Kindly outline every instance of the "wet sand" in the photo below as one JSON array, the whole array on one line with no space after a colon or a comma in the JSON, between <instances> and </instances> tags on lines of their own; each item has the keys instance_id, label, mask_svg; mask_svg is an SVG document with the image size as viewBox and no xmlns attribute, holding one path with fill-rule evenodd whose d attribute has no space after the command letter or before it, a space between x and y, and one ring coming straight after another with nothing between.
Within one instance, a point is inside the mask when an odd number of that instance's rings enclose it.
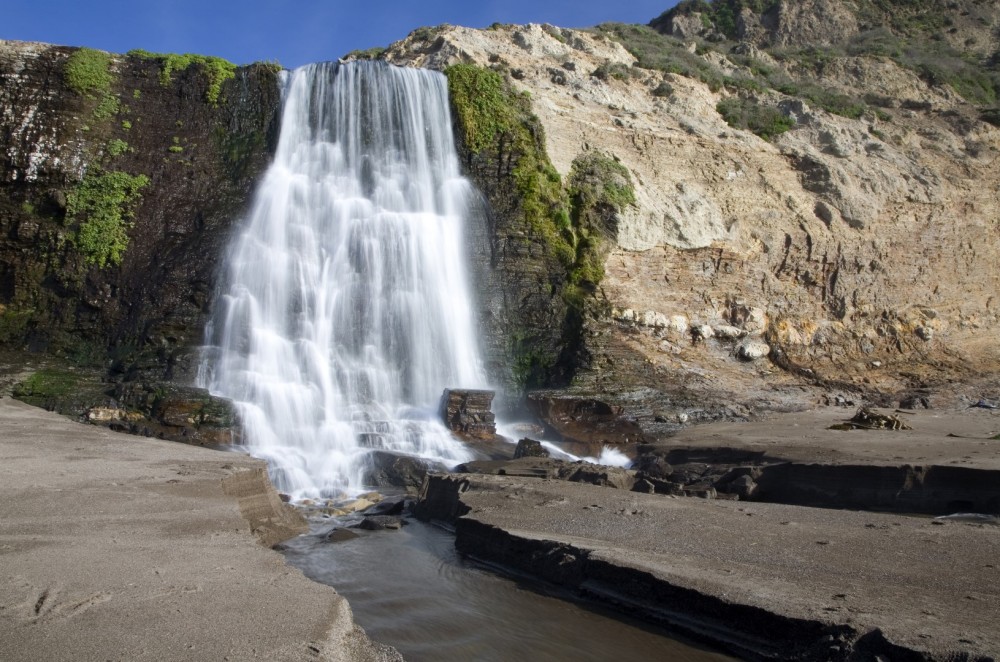
<instances>
[{"instance_id":1,"label":"wet sand","mask_svg":"<svg viewBox=\"0 0 1000 662\"><path fill-rule=\"evenodd\" d=\"M246 456L120 434L80 424L4 397L0 401L0 660L398 660L394 650L373 643L354 625L349 605L332 588L310 581L267 546L305 529L304 520L282 504L267 480L263 463Z\"/></svg>"}]
</instances>

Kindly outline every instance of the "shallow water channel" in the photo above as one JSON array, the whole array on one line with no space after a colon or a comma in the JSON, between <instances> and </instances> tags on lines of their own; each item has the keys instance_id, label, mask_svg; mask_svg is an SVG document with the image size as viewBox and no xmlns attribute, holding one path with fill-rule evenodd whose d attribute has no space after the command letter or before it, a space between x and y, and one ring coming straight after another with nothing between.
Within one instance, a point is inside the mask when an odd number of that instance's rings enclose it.
<instances>
[{"instance_id":1,"label":"shallow water channel","mask_svg":"<svg viewBox=\"0 0 1000 662\"><path fill-rule=\"evenodd\" d=\"M312 579L332 586L349 601L357 623L375 640L396 647L409 662L448 660L503 662L514 660L632 661L715 662L733 659L672 638L661 630L621 617L594 605L561 599L556 588L505 578L457 555L452 534L412 519L400 531L356 531L360 537L340 542L324 542L317 534L330 530L333 521L313 525L313 533L286 542L286 559Z\"/></svg>"}]
</instances>

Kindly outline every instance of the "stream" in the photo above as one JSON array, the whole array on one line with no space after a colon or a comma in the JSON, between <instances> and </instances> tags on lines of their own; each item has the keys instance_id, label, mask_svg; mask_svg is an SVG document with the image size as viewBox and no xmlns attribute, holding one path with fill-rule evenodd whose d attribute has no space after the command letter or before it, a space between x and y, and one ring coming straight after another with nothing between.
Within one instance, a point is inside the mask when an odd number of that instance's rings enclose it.
<instances>
[{"instance_id":1,"label":"stream","mask_svg":"<svg viewBox=\"0 0 1000 662\"><path fill-rule=\"evenodd\" d=\"M324 542L319 534L331 529L329 521L313 524L313 532L284 543L286 559L312 579L332 586L349 601L357 623L375 640L395 647L410 662L449 660L507 662L513 660L634 661L667 660L674 662L718 662L732 658L677 639L665 631L628 618L594 604L572 600L568 593L550 585L503 577L458 555L452 534L412 519L399 531L356 531L359 537L341 542Z\"/></svg>"}]
</instances>

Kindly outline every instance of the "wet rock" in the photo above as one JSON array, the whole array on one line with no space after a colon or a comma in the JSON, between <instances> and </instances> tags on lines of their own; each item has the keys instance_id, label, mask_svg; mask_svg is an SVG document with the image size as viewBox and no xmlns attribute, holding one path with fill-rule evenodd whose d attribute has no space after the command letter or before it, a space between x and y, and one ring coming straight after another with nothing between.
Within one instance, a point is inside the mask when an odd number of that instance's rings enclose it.
<instances>
[{"instance_id":1,"label":"wet rock","mask_svg":"<svg viewBox=\"0 0 1000 662\"><path fill-rule=\"evenodd\" d=\"M366 530L398 530L406 523L401 517L385 515L375 515L373 516L367 516L360 522L353 527Z\"/></svg>"},{"instance_id":2,"label":"wet rock","mask_svg":"<svg viewBox=\"0 0 1000 662\"><path fill-rule=\"evenodd\" d=\"M495 393L489 390L451 389L446 389L443 393L440 406L440 412L446 426L461 438L470 439L492 439L496 434L495 416L491 410L492 403Z\"/></svg>"},{"instance_id":3,"label":"wet rock","mask_svg":"<svg viewBox=\"0 0 1000 662\"><path fill-rule=\"evenodd\" d=\"M404 496L390 497L383 500L368 511L373 515L402 515L412 500Z\"/></svg>"},{"instance_id":4,"label":"wet rock","mask_svg":"<svg viewBox=\"0 0 1000 662\"><path fill-rule=\"evenodd\" d=\"M373 451L367 455L366 460L368 467L365 474L365 482L370 485L382 487L401 487L415 490L419 488L428 471L439 471L446 472L447 468L443 464L406 455L385 451Z\"/></svg>"},{"instance_id":5,"label":"wet rock","mask_svg":"<svg viewBox=\"0 0 1000 662\"><path fill-rule=\"evenodd\" d=\"M359 538L360 536L356 533L348 529L339 527L331 530L320 537L320 540L325 543L337 543Z\"/></svg>"},{"instance_id":6,"label":"wet rock","mask_svg":"<svg viewBox=\"0 0 1000 662\"><path fill-rule=\"evenodd\" d=\"M650 477L658 479L665 479L669 477L674 470L661 455L640 455L633 464L632 468L638 472L642 477Z\"/></svg>"},{"instance_id":7,"label":"wet rock","mask_svg":"<svg viewBox=\"0 0 1000 662\"><path fill-rule=\"evenodd\" d=\"M374 503L366 499L358 498L338 504L336 508L346 513L350 513L363 511L375 505Z\"/></svg>"},{"instance_id":8,"label":"wet rock","mask_svg":"<svg viewBox=\"0 0 1000 662\"><path fill-rule=\"evenodd\" d=\"M550 392L538 392L530 395L527 404L536 416L542 420L565 439L587 443L625 443L641 441L643 437L642 429L636 422L625 417L623 407L605 401L584 397L561 396Z\"/></svg>"},{"instance_id":9,"label":"wet rock","mask_svg":"<svg viewBox=\"0 0 1000 662\"><path fill-rule=\"evenodd\" d=\"M524 457L540 457L545 458L550 457L550 452L538 441L527 438L523 438L518 442L514 452L514 459L518 459Z\"/></svg>"}]
</instances>

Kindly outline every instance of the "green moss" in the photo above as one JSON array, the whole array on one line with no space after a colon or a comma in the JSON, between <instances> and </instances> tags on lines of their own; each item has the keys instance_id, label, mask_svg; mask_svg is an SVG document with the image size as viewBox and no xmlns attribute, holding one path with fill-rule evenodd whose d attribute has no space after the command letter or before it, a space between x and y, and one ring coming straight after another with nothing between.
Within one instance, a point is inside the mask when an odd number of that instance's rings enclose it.
<instances>
[{"instance_id":1,"label":"green moss","mask_svg":"<svg viewBox=\"0 0 1000 662\"><path fill-rule=\"evenodd\" d=\"M121 125L122 129L126 131L131 130L132 126L133 126L131 121L126 120L122 120Z\"/></svg>"},{"instance_id":2,"label":"green moss","mask_svg":"<svg viewBox=\"0 0 1000 662\"><path fill-rule=\"evenodd\" d=\"M12 394L17 398L34 405L38 401L64 397L74 392L78 382L78 377L72 373L51 369L43 369L35 373L14 387Z\"/></svg>"},{"instance_id":3,"label":"green moss","mask_svg":"<svg viewBox=\"0 0 1000 662\"><path fill-rule=\"evenodd\" d=\"M141 91L138 89L134 89L132 94L132 98L135 100L139 100L141 97Z\"/></svg>"},{"instance_id":4,"label":"green moss","mask_svg":"<svg viewBox=\"0 0 1000 662\"><path fill-rule=\"evenodd\" d=\"M29 325L34 316L34 310L30 308L18 308L11 306L5 306L0 303L0 343L6 343L23 340Z\"/></svg>"},{"instance_id":5,"label":"green moss","mask_svg":"<svg viewBox=\"0 0 1000 662\"><path fill-rule=\"evenodd\" d=\"M131 225L130 221L141 191L150 181L145 175L134 176L118 171L89 173L67 197L67 222L72 224L79 223L74 240L77 250L83 255L85 262L103 268L108 265L119 265L129 239L127 232Z\"/></svg>"},{"instance_id":6,"label":"green moss","mask_svg":"<svg viewBox=\"0 0 1000 662\"><path fill-rule=\"evenodd\" d=\"M73 52L66 61L63 72L65 80L68 86L79 94L93 98L108 93L114 80L110 67L112 62L111 55L105 52L89 48L80 48Z\"/></svg>"},{"instance_id":7,"label":"green moss","mask_svg":"<svg viewBox=\"0 0 1000 662\"><path fill-rule=\"evenodd\" d=\"M169 152L174 153L182 153L184 150L183 146L177 145L171 145L168 149Z\"/></svg>"},{"instance_id":8,"label":"green moss","mask_svg":"<svg viewBox=\"0 0 1000 662\"><path fill-rule=\"evenodd\" d=\"M222 87L226 80L235 78L236 65L221 58L196 54L159 54L141 50L132 50L127 54L134 57L146 59L158 60L161 66L160 75L160 84L166 86L170 84L174 72L187 70L191 65L197 65L206 75L208 79L208 85L205 98L207 102L214 106L218 105Z\"/></svg>"},{"instance_id":9,"label":"green moss","mask_svg":"<svg viewBox=\"0 0 1000 662\"><path fill-rule=\"evenodd\" d=\"M118 113L120 105L117 97L110 93L103 96L93 112L93 117L100 121L109 119Z\"/></svg>"},{"instance_id":10,"label":"green moss","mask_svg":"<svg viewBox=\"0 0 1000 662\"><path fill-rule=\"evenodd\" d=\"M130 146L126 141L119 139L113 139L108 142L106 150L109 156L116 157L130 151Z\"/></svg>"}]
</instances>

